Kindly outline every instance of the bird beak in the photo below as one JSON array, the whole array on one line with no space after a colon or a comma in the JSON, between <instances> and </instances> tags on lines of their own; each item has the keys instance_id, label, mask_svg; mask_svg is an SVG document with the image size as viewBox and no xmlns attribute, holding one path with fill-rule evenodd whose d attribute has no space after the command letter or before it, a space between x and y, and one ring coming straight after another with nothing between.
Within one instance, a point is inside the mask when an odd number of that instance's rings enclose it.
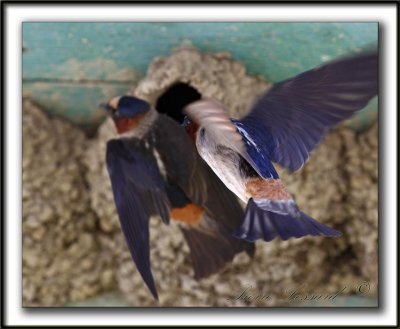
<instances>
[{"instance_id":1,"label":"bird beak","mask_svg":"<svg viewBox=\"0 0 400 329\"><path fill-rule=\"evenodd\" d=\"M98 106L101 108L105 110L106 110L107 114L112 115L113 115L114 112L113 107L112 109L108 103L102 103Z\"/></svg>"}]
</instances>

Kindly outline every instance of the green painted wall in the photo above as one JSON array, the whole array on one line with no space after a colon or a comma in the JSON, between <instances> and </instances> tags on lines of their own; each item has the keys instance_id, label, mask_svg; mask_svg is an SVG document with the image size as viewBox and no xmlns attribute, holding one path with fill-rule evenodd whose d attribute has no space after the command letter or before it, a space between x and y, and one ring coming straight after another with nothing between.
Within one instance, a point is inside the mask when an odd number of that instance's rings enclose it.
<instances>
[{"instance_id":1,"label":"green painted wall","mask_svg":"<svg viewBox=\"0 0 400 329\"><path fill-rule=\"evenodd\" d=\"M27 22L22 26L23 38L23 89L25 94L29 94L38 104L53 113L61 115L83 126L90 126L99 122L101 118L97 109L99 102L126 91L132 84L144 75L153 57L169 55L172 49L189 43L204 51L229 51L235 59L244 62L249 73L262 75L270 81L276 82L294 75L338 56L369 47L376 47L378 40L378 24L374 23L51 23ZM377 103L376 100L352 122L360 128L376 117Z\"/></svg>"}]
</instances>

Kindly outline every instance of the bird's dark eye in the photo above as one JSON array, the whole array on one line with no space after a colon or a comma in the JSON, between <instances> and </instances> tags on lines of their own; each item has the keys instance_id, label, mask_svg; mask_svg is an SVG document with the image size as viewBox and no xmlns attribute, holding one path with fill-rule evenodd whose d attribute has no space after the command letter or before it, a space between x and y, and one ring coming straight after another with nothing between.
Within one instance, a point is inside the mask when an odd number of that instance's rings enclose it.
<instances>
[{"instance_id":1,"label":"bird's dark eye","mask_svg":"<svg viewBox=\"0 0 400 329\"><path fill-rule=\"evenodd\" d=\"M118 111L119 110L111 106L108 106L108 110L109 114L110 114L114 117L118 117L120 114L120 112Z\"/></svg>"},{"instance_id":2,"label":"bird's dark eye","mask_svg":"<svg viewBox=\"0 0 400 329\"><path fill-rule=\"evenodd\" d=\"M181 125L184 127L189 127L187 126L191 125L192 122L191 121L187 116L185 116L183 121Z\"/></svg>"}]
</instances>

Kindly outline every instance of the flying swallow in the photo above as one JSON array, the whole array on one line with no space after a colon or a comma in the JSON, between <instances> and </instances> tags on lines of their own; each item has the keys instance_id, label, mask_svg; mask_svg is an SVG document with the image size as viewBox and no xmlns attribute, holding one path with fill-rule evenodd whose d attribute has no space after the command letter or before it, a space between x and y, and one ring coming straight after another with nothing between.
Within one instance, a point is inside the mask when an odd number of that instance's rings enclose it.
<instances>
[{"instance_id":1,"label":"flying swallow","mask_svg":"<svg viewBox=\"0 0 400 329\"><path fill-rule=\"evenodd\" d=\"M217 271L227 263L231 261L236 254L245 250L251 258L254 252L254 244L232 237L232 231L243 221L244 211L235 195L229 191L198 154L195 147L182 126L167 116L159 113L146 102L138 98L130 96L113 97L108 103L102 105L113 119L119 136L107 142L106 163L110 178L115 202L122 230L133 260L138 270L154 297L158 298L150 263L149 230L149 220L151 216L158 215L166 225L171 218L178 221L189 247L196 280L203 278Z\"/></svg>"},{"instance_id":2,"label":"flying swallow","mask_svg":"<svg viewBox=\"0 0 400 329\"><path fill-rule=\"evenodd\" d=\"M184 110L195 127L190 128L195 132L196 147L201 156L231 191L247 204L245 219L241 225L235 232L235 236L250 241L261 239L269 241L278 236L285 240L291 237L300 237L308 235L340 236L339 232L320 223L299 210L293 198L284 187L272 163L276 162L291 171L299 170L309 158L311 152L320 142L328 128L351 116L357 111L365 107L377 93L378 85L378 56L376 52L370 52L340 59L305 72L275 85L263 95L259 99L247 114L240 120L231 119L222 103L212 100L200 100L188 105Z\"/></svg>"}]
</instances>

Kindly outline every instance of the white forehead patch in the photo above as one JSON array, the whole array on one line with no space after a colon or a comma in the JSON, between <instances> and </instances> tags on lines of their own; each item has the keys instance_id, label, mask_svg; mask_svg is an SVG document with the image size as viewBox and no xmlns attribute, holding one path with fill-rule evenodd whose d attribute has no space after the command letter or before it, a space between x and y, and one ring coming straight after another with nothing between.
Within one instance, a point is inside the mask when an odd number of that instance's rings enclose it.
<instances>
[{"instance_id":1,"label":"white forehead patch","mask_svg":"<svg viewBox=\"0 0 400 329\"><path fill-rule=\"evenodd\" d=\"M118 96L113 98L109 101L108 105L115 109L119 108L118 107L118 104L121 97L122 96Z\"/></svg>"}]
</instances>

